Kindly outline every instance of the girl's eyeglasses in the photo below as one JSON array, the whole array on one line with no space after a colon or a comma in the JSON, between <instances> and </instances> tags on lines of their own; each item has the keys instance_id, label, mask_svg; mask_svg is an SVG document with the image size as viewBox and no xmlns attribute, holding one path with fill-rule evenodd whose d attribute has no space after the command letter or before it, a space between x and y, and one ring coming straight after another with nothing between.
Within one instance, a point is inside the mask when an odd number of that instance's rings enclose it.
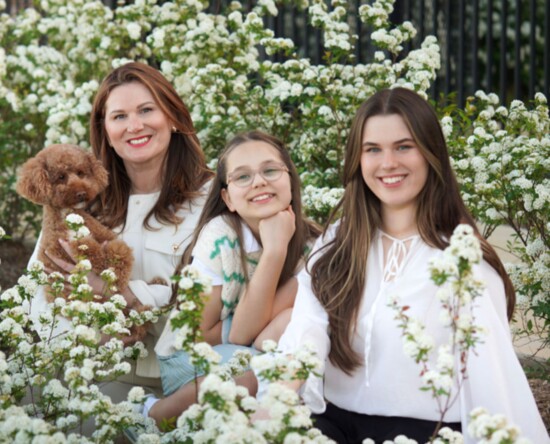
<instances>
[{"instance_id":1,"label":"girl's eyeglasses","mask_svg":"<svg viewBox=\"0 0 550 444\"><path fill-rule=\"evenodd\" d=\"M283 172L289 172L288 168L284 164L274 163L263 165L260 169L255 170L248 168L239 168L228 175L227 184L232 182L237 186L242 188L250 186L255 178L256 174L260 174L260 176L268 182L272 182L277 180L282 176Z\"/></svg>"}]
</instances>

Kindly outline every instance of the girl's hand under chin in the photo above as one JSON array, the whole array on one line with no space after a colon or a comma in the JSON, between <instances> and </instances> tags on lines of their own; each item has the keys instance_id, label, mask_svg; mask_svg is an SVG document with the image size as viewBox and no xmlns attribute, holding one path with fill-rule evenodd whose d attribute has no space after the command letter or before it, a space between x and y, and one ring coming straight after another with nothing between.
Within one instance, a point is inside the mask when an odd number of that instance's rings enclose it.
<instances>
[{"instance_id":1,"label":"girl's hand under chin","mask_svg":"<svg viewBox=\"0 0 550 444\"><path fill-rule=\"evenodd\" d=\"M267 218L261 220L259 224L259 230L260 238L264 251L270 251L283 248L286 250L290 241L294 234L295 230L295 215L290 205L287 208Z\"/></svg>"}]
</instances>

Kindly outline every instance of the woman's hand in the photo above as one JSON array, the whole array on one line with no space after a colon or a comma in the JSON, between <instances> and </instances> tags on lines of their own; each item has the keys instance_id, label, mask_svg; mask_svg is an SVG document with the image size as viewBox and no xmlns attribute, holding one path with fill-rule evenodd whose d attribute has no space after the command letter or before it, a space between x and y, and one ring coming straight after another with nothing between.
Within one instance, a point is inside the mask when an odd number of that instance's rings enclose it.
<instances>
[{"instance_id":1,"label":"woman's hand","mask_svg":"<svg viewBox=\"0 0 550 444\"><path fill-rule=\"evenodd\" d=\"M65 274L66 281L73 270L77 261L76 255L68 242L64 240L60 239L59 242L61 246L71 260L72 261L67 261L53 255L46 251L45 253ZM107 283L96 273L91 269L87 274L88 285L92 288L93 294L103 297L107 296ZM123 289L119 289L119 293L126 299L128 309L135 308L142 305L138 299L128 287ZM46 273L51 273L53 270L46 269ZM70 284L66 284L66 287L71 290Z\"/></svg>"},{"instance_id":2,"label":"woman's hand","mask_svg":"<svg viewBox=\"0 0 550 444\"><path fill-rule=\"evenodd\" d=\"M284 247L285 253L288 245L295 232L295 215L290 205L289 207L267 218L261 220L259 224L259 232L262 245L264 251L278 251Z\"/></svg>"},{"instance_id":3,"label":"woman's hand","mask_svg":"<svg viewBox=\"0 0 550 444\"><path fill-rule=\"evenodd\" d=\"M59 239L59 243L70 259L70 262L55 256L48 251L44 251L48 258L53 262L64 272L66 281L68 281L68 277L73 271L77 262L77 257L73 250L68 242L62 239ZM106 284L95 272L91 270L87 274L88 285L90 285L94 294L96 295L105 296ZM46 269L45 272L51 273L53 270Z\"/></svg>"}]
</instances>

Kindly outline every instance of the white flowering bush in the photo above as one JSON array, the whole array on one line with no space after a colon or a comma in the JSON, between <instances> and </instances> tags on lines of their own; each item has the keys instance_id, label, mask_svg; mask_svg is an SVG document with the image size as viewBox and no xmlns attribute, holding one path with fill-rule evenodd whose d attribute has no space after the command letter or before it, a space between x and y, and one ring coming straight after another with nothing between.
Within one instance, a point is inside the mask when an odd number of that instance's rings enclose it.
<instances>
[{"instance_id":1,"label":"white flowering bush","mask_svg":"<svg viewBox=\"0 0 550 444\"><path fill-rule=\"evenodd\" d=\"M507 264L507 270L517 291L518 303L517 318L526 313L526 320L519 334L538 334L547 348L550 344L550 223L548 217L550 209L550 118L547 97L538 93L529 107L521 101L513 101L508 108L499 104L499 98L494 94L487 94L479 91L468 102L465 110L456 110L441 119L451 152L451 159L462 188L462 194L473 215L484 226L484 235L488 236L500 225L508 225L515 232L507 248L518 258L513 264Z\"/></svg>"},{"instance_id":2,"label":"white flowering bush","mask_svg":"<svg viewBox=\"0 0 550 444\"><path fill-rule=\"evenodd\" d=\"M372 44L380 49L369 64L355 64L354 51L356 38L348 27L348 1L333 0L331 9L321 0L288 0L298 8L307 9L311 25L321 31L325 56L319 66L298 55L298 50L290 39L278 38L263 23L270 16L279 14L274 1L259 1L249 12L236 0L219 14L207 13L208 2L203 0L179 0L171 1L141 0L119 6L113 11L97 0L41 0L34 3L35 7L20 11L15 17L0 14L0 131L4 154L0 160L0 223L14 235L24 237L37 227L36 209L13 192L17 166L47 144L63 142L88 146L88 122L93 96L102 78L114 67L133 59L156 65L174 85L189 107L203 147L209 158L214 158L233 134L248 129L262 129L282 138L288 144L305 186L310 185L308 206L314 216L323 219L336 199L317 203L323 188L338 188L345 139L353 116L359 104L377 90L396 85L409 87L425 95L439 67L439 47L433 37L427 37L421 47L406 54L401 47L415 35L413 24L392 25L389 20L393 0L380 0L359 8L360 19L372 28ZM269 56L278 55L279 63L260 57L262 50Z\"/></svg>"},{"instance_id":3,"label":"white flowering bush","mask_svg":"<svg viewBox=\"0 0 550 444\"><path fill-rule=\"evenodd\" d=\"M174 345L176 349L183 350L189 354L191 363L195 366L195 384L197 384L197 374L206 374L210 372L212 364L218 364L221 357L213 351L209 344L203 341L202 333L200 328L205 301L204 296L210 294L212 289L210 279L206 276L202 276L194 266L188 265L182 269L180 273L172 277L177 289L176 306L169 318L171 328L178 333Z\"/></svg>"},{"instance_id":4,"label":"white flowering bush","mask_svg":"<svg viewBox=\"0 0 550 444\"><path fill-rule=\"evenodd\" d=\"M179 334L178 346L189 352L197 369L208 373L198 391L198 400L176 420L174 430L160 434L152 420L135 412L134 405L143 402L145 395L143 388L136 387L131 390L126 401L116 404L98 388L98 382L111 380L130 371L130 360L144 355L145 351L142 343L128 347L117 337L129 333L123 310L126 304L122 296L116 295L102 304L96 303L84 281L89 265L84 258L75 266L79 284L72 282L73 292L68 301L59 297L41 314L38 323L29 318L30 303L39 286L50 280L40 263L35 263L16 286L0 295L0 436L13 441L112 442L128 427L141 426L138 443L194 443L198 442L273 443L319 443L332 442L314 427L309 409L303 405L297 393L285 385L283 381L306 380L310 374L318 375L323 365L307 345L290 357L281 354L272 340L263 344L266 354L252 357L249 352L240 352L227 364L219 366L219 357L206 342L200 342L200 315L204 305L203 296L211 291L211 283L190 266L173 278L178 288L176 308L170 319L171 325ZM471 278L471 266L481 259L481 251L470 227L459 226L441 260L431 264L432 278L437 285L447 284L453 290L439 293L445 315L443 319L452 331L449 343L439 348L436 366L432 368L427 358L434 344L423 332L422 325L407 316L406 311L393 301L402 328L406 352L421 364L426 389L430 390L441 412L441 421L458 393L452 393L453 380L458 378L457 391L466 376L467 352L478 342L480 329L467 314L471 302L479 293L482 285ZM518 431L500 416L490 417L486 411L475 410L469 433L492 443L523 443ZM235 385L234 378L250 365L262 380L272 381L260 402L250 396L246 388ZM441 444L462 443L462 434L443 428L435 431L431 442ZM85 421L93 421L94 431L88 436L81 435ZM62 331L57 328L60 316L71 320L71 326ZM267 413L267 418L252 421L252 416L259 408ZM75 231L82 232L79 219L68 217ZM392 442L397 444L414 443L409 439L401 435ZM455 358L461 363L457 373Z\"/></svg>"},{"instance_id":5,"label":"white flowering bush","mask_svg":"<svg viewBox=\"0 0 550 444\"><path fill-rule=\"evenodd\" d=\"M1 225L0 227L0 242L3 239L8 238L4 229ZM0 266L1 264L1 257L0 259ZM1 286L0 289L1 291Z\"/></svg>"},{"instance_id":6,"label":"white flowering bush","mask_svg":"<svg viewBox=\"0 0 550 444\"><path fill-rule=\"evenodd\" d=\"M113 380L130 372L132 360L145 356L146 351L142 342L126 347L121 338L129 334L133 323L147 321L156 322L160 313L156 311L142 312L139 320L125 315L126 301L121 295L115 295L103 303L98 303L85 277L90 269L90 262L82 257L69 277L72 290L68 300L58 296L36 319L29 316L33 299L40 286L49 283L54 298L63 288L64 277L56 272L48 276L40 262L35 262L15 286L0 294L0 435L2 442L112 442L127 427L141 424L148 430L156 430L153 424L135 412L132 403L136 401L136 393L131 391L128 402L115 403L99 389L99 383ZM82 221L73 215L68 218L68 223L74 230L72 236L83 235ZM82 435L83 427L88 423L93 424L93 432L87 436Z\"/></svg>"}]
</instances>

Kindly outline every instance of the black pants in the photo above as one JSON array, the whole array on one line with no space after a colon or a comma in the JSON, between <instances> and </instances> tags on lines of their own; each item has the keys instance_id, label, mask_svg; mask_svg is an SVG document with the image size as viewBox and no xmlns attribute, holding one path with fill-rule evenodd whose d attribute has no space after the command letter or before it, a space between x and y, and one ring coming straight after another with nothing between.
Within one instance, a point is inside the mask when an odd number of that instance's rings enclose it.
<instances>
[{"instance_id":1,"label":"black pants","mask_svg":"<svg viewBox=\"0 0 550 444\"><path fill-rule=\"evenodd\" d=\"M366 415L348 411L337 407L332 404L328 404L325 413L318 415L312 415L315 427L321 430L323 434L340 444L361 444L364 439L370 438L378 444L388 440L392 440L399 435L404 435L421 443L427 442L436 428L437 422L412 418ZM456 431L461 431L461 423L444 423L441 427L448 427Z\"/></svg>"}]
</instances>

